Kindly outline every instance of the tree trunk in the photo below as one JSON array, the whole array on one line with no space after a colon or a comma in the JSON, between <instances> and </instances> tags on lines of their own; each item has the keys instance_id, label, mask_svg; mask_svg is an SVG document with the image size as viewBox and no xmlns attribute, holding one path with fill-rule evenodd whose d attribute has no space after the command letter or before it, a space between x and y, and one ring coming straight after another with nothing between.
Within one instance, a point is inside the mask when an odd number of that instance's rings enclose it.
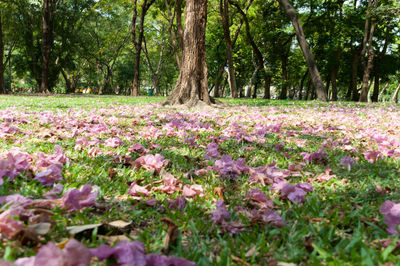
<instances>
[{"instance_id":1,"label":"tree trunk","mask_svg":"<svg viewBox=\"0 0 400 266\"><path fill-rule=\"evenodd\" d=\"M379 52L376 58L375 69L374 73L375 71L374 80L375 78L374 86L373 95L372 93L371 100L373 102L377 102L379 97L380 75L380 63L383 57L385 56L388 46L390 34L390 28L388 27L386 27L385 41L384 46L382 49L383 50Z\"/></svg>"},{"instance_id":2,"label":"tree trunk","mask_svg":"<svg viewBox=\"0 0 400 266\"><path fill-rule=\"evenodd\" d=\"M67 94L72 93L74 92L74 88L72 87L72 83L69 78L69 76L65 71L63 68L61 68L61 72L63 77L65 81L66 87L66 92Z\"/></svg>"},{"instance_id":3,"label":"tree trunk","mask_svg":"<svg viewBox=\"0 0 400 266\"><path fill-rule=\"evenodd\" d=\"M298 98L300 100L302 100L302 96L304 84L304 82L308 74L308 69L307 69L303 76L301 80L299 91Z\"/></svg>"},{"instance_id":4,"label":"tree trunk","mask_svg":"<svg viewBox=\"0 0 400 266\"><path fill-rule=\"evenodd\" d=\"M327 92L324 86L312 54L306 41L306 39L296 11L293 7L288 0L279 0L279 3L283 8L291 20L293 25L295 29L296 35L304 56L308 66L311 78L317 94L318 99L322 101L328 101Z\"/></svg>"},{"instance_id":5,"label":"tree trunk","mask_svg":"<svg viewBox=\"0 0 400 266\"><path fill-rule=\"evenodd\" d=\"M281 62L282 80L282 88L281 92L280 97L281 100L285 100L287 97L287 89L288 81L287 64L287 57L285 52L285 55L281 55Z\"/></svg>"},{"instance_id":6,"label":"tree trunk","mask_svg":"<svg viewBox=\"0 0 400 266\"><path fill-rule=\"evenodd\" d=\"M370 87L370 81L369 83L370 75L371 71L373 67L374 52L373 45L372 40L373 42L373 35L375 30L376 22L372 20L370 14L372 10L369 8L367 10L366 26L364 34L363 47L363 51L361 55L364 69L363 77L361 87L361 92L359 100L361 102L368 102L368 95ZM368 32L368 24L371 24L369 30L368 38L368 42L366 44L365 37L365 32ZM367 61L365 64L364 54L366 50L368 51L367 56ZM376 8L378 1L376 0L374 2L374 8ZM371 0L369 0L368 8L369 7L371 6Z\"/></svg>"},{"instance_id":7,"label":"tree trunk","mask_svg":"<svg viewBox=\"0 0 400 266\"><path fill-rule=\"evenodd\" d=\"M220 93L221 81L223 81L224 65L221 65L217 72L215 83L214 93L214 97L216 98L221 96Z\"/></svg>"},{"instance_id":8,"label":"tree trunk","mask_svg":"<svg viewBox=\"0 0 400 266\"><path fill-rule=\"evenodd\" d=\"M132 32L131 30L133 44L135 49L135 54L133 74L133 79L131 91L131 96L139 96L140 86L140 58L144 33L144 21L146 14L148 10L155 0L144 0L141 7L141 11L139 29L138 35L136 40L136 31L137 9L137 0L134 0L134 13L132 17Z\"/></svg>"},{"instance_id":9,"label":"tree trunk","mask_svg":"<svg viewBox=\"0 0 400 266\"><path fill-rule=\"evenodd\" d=\"M53 21L54 17L55 7L53 0L44 0L42 11L42 70L40 90L41 93L49 93L50 91L49 85L49 81L50 69L49 71L51 51L53 43Z\"/></svg>"},{"instance_id":10,"label":"tree trunk","mask_svg":"<svg viewBox=\"0 0 400 266\"><path fill-rule=\"evenodd\" d=\"M378 101L381 101L382 99L383 94L385 93L387 88L388 88L389 84L389 82L387 82L379 94L378 99Z\"/></svg>"},{"instance_id":11,"label":"tree trunk","mask_svg":"<svg viewBox=\"0 0 400 266\"><path fill-rule=\"evenodd\" d=\"M226 56L228 63L228 67L230 83L229 81L232 98L237 98L237 88L235 74L235 69L233 64L232 49L233 51L232 44L230 34L229 23L229 19L228 0L220 0L220 11L222 19L222 24L224 32L224 36L226 47Z\"/></svg>"},{"instance_id":12,"label":"tree trunk","mask_svg":"<svg viewBox=\"0 0 400 266\"><path fill-rule=\"evenodd\" d=\"M353 53L352 67L351 78L348 91L347 94L346 99L349 100L357 101L359 97L357 89L357 83L358 67L360 56L360 50L354 50Z\"/></svg>"},{"instance_id":13,"label":"tree trunk","mask_svg":"<svg viewBox=\"0 0 400 266\"><path fill-rule=\"evenodd\" d=\"M180 70L181 66L181 59L179 55L179 51L182 51L183 39L183 30L181 20L181 8L182 10L181 4L181 0L179 0L175 1L175 8L174 12L172 12L167 0L164 1L169 17L169 30L171 38L171 42L173 49L173 51L177 65ZM177 34L178 32L178 38L174 30L174 20L176 16L176 25L178 29Z\"/></svg>"},{"instance_id":14,"label":"tree trunk","mask_svg":"<svg viewBox=\"0 0 400 266\"><path fill-rule=\"evenodd\" d=\"M179 104L184 104L190 107L203 104L210 105L213 101L208 93L207 69L206 60L206 55L205 38L207 18L207 0L186 0L185 17L185 23L183 37L183 42L182 65L178 79L174 89L164 104L170 104L174 105Z\"/></svg>"},{"instance_id":15,"label":"tree trunk","mask_svg":"<svg viewBox=\"0 0 400 266\"><path fill-rule=\"evenodd\" d=\"M5 68L3 59L4 55L4 44L3 40L2 21L2 12L0 9L0 94L4 94L5 93L4 76Z\"/></svg>"},{"instance_id":16,"label":"tree trunk","mask_svg":"<svg viewBox=\"0 0 400 266\"><path fill-rule=\"evenodd\" d=\"M399 84L395 91L395 92L391 100L391 101L396 103L397 105L398 101L398 98L400 90L400 84Z\"/></svg>"},{"instance_id":17,"label":"tree trunk","mask_svg":"<svg viewBox=\"0 0 400 266\"><path fill-rule=\"evenodd\" d=\"M337 48L335 61L335 65L333 69L332 70L331 75L332 91L332 95L331 100L333 101L337 101L338 99L337 80L337 75L339 70L340 64L341 53L342 51L341 44L339 43Z\"/></svg>"},{"instance_id":18,"label":"tree trunk","mask_svg":"<svg viewBox=\"0 0 400 266\"><path fill-rule=\"evenodd\" d=\"M262 71L264 71L263 75L265 83L264 90L265 91L264 96L265 99L270 99L270 88L268 80L270 78L268 74L266 71L264 64L264 59L262 54L255 42L252 35L251 35L249 22L247 16L247 11L250 6L252 3L252 1L249 1L248 5L246 7L245 11L243 11L238 3L232 0L228 1L237 8L237 9L241 14L246 26L246 33L248 41L252 47L257 59L259 68L264 70Z\"/></svg>"}]
</instances>

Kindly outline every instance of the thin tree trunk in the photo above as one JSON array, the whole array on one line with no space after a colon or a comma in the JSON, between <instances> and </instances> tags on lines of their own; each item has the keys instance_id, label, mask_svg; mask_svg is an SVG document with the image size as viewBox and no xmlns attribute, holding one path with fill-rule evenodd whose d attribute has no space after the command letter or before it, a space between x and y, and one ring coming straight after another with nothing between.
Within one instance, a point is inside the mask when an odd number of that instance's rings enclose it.
<instances>
[{"instance_id":1,"label":"thin tree trunk","mask_svg":"<svg viewBox=\"0 0 400 266\"><path fill-rule=\"evenodd\" d=\"M311 84L311 78L310 78L307 83L307 87L306 91L305 100L308 100L309 99Z\"/></svg>"},{"instance_id":2,"label":"thin tree trunk","mask_svg":"<svg viewBox=\"0 0 400 266\"><path fill-rule=\"evenodd\" d=\"M0 94L4 94L5 93L4 76L5 68L3 59L4 55L4 44L3 40L2 21L2 12L0 9Z\"/></svg>"},{"instance_id":3,"label":"thin tree trunk","mask_svg":"<svg viewBox=\"0 0 400 266\"><path fill-rule=\"evenodd\" d=\"M360 50L357 49L353 51L352 68L351 74L351 78L348 91L347 94L346 99L349 100L357 101L359 97L357 89L357 83L358 67L360 56Z\"/></svg>"},{"instance_id":4,"label":"thin tree trunk","mask_svg":"<svg viewBox=\"0 0 400 266\"><path fill-rule=\"evenodd\" d=\"M296 35L304 56L309 69L310 75L317 94L318 99L322 101L328 101L327 92L324 86L320 75L316 65L312 54L306 41L306 39L296 11L293 7L288 0L279 0L280 5L281 5L291 20L293 25L295 29Z\"/></svg>"},{"instance_id":5,"label":"thin tree trunk","mask_svg":"<svg viewBox=\"0 0 400 266\"><path fill-rule=\"evenodd\" d=\"M379 82L380 76L380 72L381 70L380 63L383 57L385 56L388 46L390 34L390 28L388 27L386 27L385 41L384 46L377 56L376 58L374 80L375 78L374 86L373 95L372 93L371 100L373 102L377 102L379 97L379 92L380 80Z\"/></svg>"},{"instance_id":6,"label":"thin tree trunk","mask_svg":"<svg viewBox=\"0 0 400 266\"><path fill-rule=\"evenodd\" d=\"M232 0L229 0L229 4L230 3L236 7L239 12L240 12L245 23L247 39L251 46L252 46L254 54L256 55L259 67L264 71L263 75L265 84L264 91L265 91L264 98L269 99L270 99L270 86L268 85L270 77L266 71L264 64L264 59L262 54L255 42L252 35L251 35L249 22L247 16L247 10L250 5L251 5L252 1L249 1L249 3L246 8L247 8L244 12L238 3Z\"/></svg>"},{"instance_id":7,"label":"thin tree trunk","mask_svg":"<svg viewBox=\"0 0 400 266\"><path fill-rule=\"evenodd\" d=\"M159 77L162 62L164 46L161 47L161 49L158 63L157 68L155 71L154 68L153 68L149 57L147 47L146 38L143 39L144 43L144 51L145 55L152 77L152 79L154 87L154 93L156 96L159 90L159 86L160 76Z\"/></svg>"},{"instance_id":8,"label":"thin tree trunk","mask_svg":"<svg viewBox=\"0 0 400 266\"><path fill-rule=\"evenodd\" d=\"M341 53L342 51L341 44L339 43L337 48L335 61L335 65L331 73L332 91L332 95L331 100L333 101L337 101L338 99L337 80L337 75L339 70L340 64Z\"/></svg>"},{"instance_id":9,"label":"thin tree trunk","mask_svg":"<svg viewBox=\"0 0 400 266\"><path fill-rule=\"evenodd\" d=\"M61 68L61 72L63 77L65 81L66 87L66 92L67 94L72 93L74 92L74 88L72 87L72 83L69 78L69 76L65 71L63 68Z\"/></svg>"},{"instance_id":10,"label":"thin tree trunk","mask_svg":"<svg viewBox=\"0 0 400 266\"><path fill-rule=\"evenodd\" d=\"M280 99L285 100L287 97L287 90L288 80L287 65L287 61L288 57L286 52L285 54L281 55L281 62L282 80L282 88L280 96Z\"/></svg>"},{"instance_id":11,"label":"thin tree trunk","mask_svg":"<svg viewBox=\"0 0 400 266\"><path fill-rule=\"evenodd\" d=\"M135 49L134 69L132 87L131 92L131 96L139 96L140 86L140 58L144 33L144 21L146 14L148 10L155 0L144 0L141 7L141 11L139 29L138 35L136 40L136 31L137 9L137 0L134 0L134 13L132 19L132 39Z\"/></svg>"},{"instance_id":12,"label":"thin tree trunk","mask_svg":"<svg viewBox=\"0 0 400 266\"><path fill-rule=\"evenodd\" d=\"M387 87L388 89L389 83L390 82L387 82L379 94L378 99L378 101L382 101L382 96L386 91Z\"/></svg>"},{"instance_id":13,"label":"thin tree trunk","mask_svg":"<svg viewBox=\"0 0 400 266\"><path fill-rule=\"evenodd\" d=\"M232 49L233 51L232 44L230 35L229 22L229 9L228 0L220 0L220 12L222 20L222 24L224 32L224 36L226 47L226 56L228 63L228 67L230 83L229 81L232 98L237 98L237 88L235 74L235 69L233 64Z\"/></svg>"},{"instance_id":14,"label":"thin tree trunk","mask_svg":"<svg viewBox=\"0 0 400 266\"><path fill-rule=\"evenodd\" d=\"M215 80L214 97L216 98L221 96L220 93L221 82L223 77L222 75L224 72L224 65L221 65L217 72L216 80Z\"/></svg>"},{"instance_id":15,"label":"thin tree trunk","mask_svg":"<svg viewBox=\"0 0 400 266\"><path fill-rule=\"evenodd\" d=\"M183 47L182 49L183 41L183 29L182 25L181 20L182 13L181 0L179 0L175 1L175 5L174 12L172 12L167 0L164 1L164 2L166 6L167 12L169 16L169 31L170 33L174 56L177 63L178 68L180 69L181 67L181 59L179 55L179 51L181 51L182 53ZM177 35L174 29L174 22L176 16L177 31Z\"/></svg>"},{"instance_id":16,"label":"thin tree trunk","mask_svg":"<svg viewBox=\"0 0 400 266\"><path fill-rule=\"evenodd\" d=\"M299 91L298 98L300 100L302 100L302 96L304 84L304 82L308 74L308 69L307 69L303 76L301 80Z\"/></svg>"},{"instance_id":17,"label":"thin tree trunk","mask_svg":"<svg viewBox=\"0 0 400 266\"><path fill-rule=\"evenodd\" d=\"M373 40L373 35L375 30L376 24L376 22L371 19L371 11L369 7L367 12L367 17L366 21L368 21L369 19L369 23L366 22L366 29L368 29L368 25L370 23L371 25L369 29L368 39L368 43L364 42L363 41L363 48L364 54L366 49L368 51L367 56L367 62L365 65L365 61L363 53L361 55L363 59L363 64L364 70L362 82L361 87L361 92L359 101L362 102L367 102L368 100L368 95L370 87L370 83L369 81L370 77L370 73L373 67L374 51L372 42ZM376 8L379 1L375 0L374 3L374 8ZM369 2L368 6L370 7L371 5L371 0L369 0ZM364 40L365 42L365 33L364 35ZM364 47L369 47L367 48Z\"/></svg>"},{"instance_id":18,"label":"thin tree trunk","mask_svg":"<svg viewBox=\"0 0 400 266\"><path fill-rule=\"evenodd\" d=\"M40 90L41 93L50 93L49 83L49 79L50 71L49 67L50 65L50 61L51 51L53 43L53 21L55 9L55 3L51 0L44 0L42 11L42 70Z\"/></svg>"},{"instance_id":19,"label":"thin tree trunk","mask_svg":"<svg viewBox=\"0 0 400 266\"><path fill-rule=\"evenodd\" d=\"M205 38L207 18L207 0L186 0L185 19L185 26L183 36L183 42L182 65L176 85L171 94L163 104L184 104L190 107L203 104L210 105L213 101L208 93L207 69L206 60L206 55Z\"/></svg>"},{"instance_id":20,"label":"thin tree trunk","mask_svg":"<svg viewBox=\"0 0 400 266\"><path fill-rule=\"evenodd\" d=\"M395 93L394 93L392 98L391 101L396 103L397 105L398 101L398 98L400 90L400 84L399 84L395 91Z\"/></svg>"}]
</instances>

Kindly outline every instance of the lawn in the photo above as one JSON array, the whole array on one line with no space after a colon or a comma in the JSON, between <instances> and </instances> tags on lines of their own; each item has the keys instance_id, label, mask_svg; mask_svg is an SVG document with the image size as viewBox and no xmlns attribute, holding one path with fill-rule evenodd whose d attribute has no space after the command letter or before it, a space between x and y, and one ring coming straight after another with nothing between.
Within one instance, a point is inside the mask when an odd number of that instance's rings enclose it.
<instances>
[{"instance_id":1,"label":"lawn","mask_svg":"<svg viewBox=\"0 0 400 266\"><path fill-rule=\"evenodd\" d=\"M4 260L20 265L43 261L67 261L67 265L87 264L104 265L115 263L135 265L202 265L270 265L296 264L369 265L388 263L400 264L400 244L397 226L400 222L400 198L398 182L400 175L400 107L389 104L362 104L251 100L224 100L232 107L195 110L161 107L162 97L74 97L0 96L0 254Z\"/></svg>"}]
</instances>

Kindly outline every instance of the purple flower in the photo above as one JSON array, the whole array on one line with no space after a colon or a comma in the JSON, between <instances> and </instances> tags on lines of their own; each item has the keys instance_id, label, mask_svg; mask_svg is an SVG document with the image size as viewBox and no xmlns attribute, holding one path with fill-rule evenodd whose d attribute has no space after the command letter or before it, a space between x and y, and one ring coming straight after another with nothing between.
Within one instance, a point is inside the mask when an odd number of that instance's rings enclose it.
<instances>
[{"instance_id":1,"label":"purple flower","mask_svg":"<svg viewBox=\"0 0 400 266\"><path fill-rule=\"evenodd\" d=\"M212 217L212 221L217 224L230 218L230 214L226 208L224 201L220 200L216 202L216 210L211 211Z\"/></svg>"},{"instance_id":2,"label":"purple flower","mask_svg":"<svg viewBox=\"0 0 400 266\"><path fill-rule=\"evenodd\" d=\"M384 219L384 222L388 225L387 232L391 234L399 235L397 230L397 225L400 225L400 203L395 204L394 202L390 201L385 201L380 208L380 213L386 215Z\"/></svg>"},{"instance_id":3,"label":"purple flower","mask_svg":"<svg viewBox=\"0 0 400 266\"><path fill-rule=\"evenodd\" d=\"M67 207L71 210L77 210L91 206L94 206L98 195L98 190L92 191L92 187L90 184L86 184L80 189L82 190L75 189L71 189L66 192L61 199L62 201L61 208Z\"/></svg>"},{"instance_id":4,"label":"purple flower","mask_svg":"<svg viewBox=\"0 0 400 266\"><path fill-rule=\"evenodd\" d=\"M350 171L354 163L353 159L349 156L345 156L341 159L340 164L341 166L345 167Z\"/></svg>"},{"instance_id":5,"label":"purple flower","mask_svg":"<svg viewBox=\"0 0 400 266\"><path fill-rule=\"evenodd\" d=\"M164 157L159 154L154 155L150 154L137 158L132 164L135 168L140 169L138 168L142 167L149 171L153 171L160 172L162 168L163 168L168 164L168 160L164 159Z\"/></svg>"},{"instance_id":6,"label":"purple flower","mask_svg":"<svg viewBox=\"0 0 400 266\"><path fill-rule=\"evenodd\" d=\"M122 145L125 145L123 141L119 138L117 137L113 137L115 138L110 138L105 141L105 146L115 148Z\"/></svg>"},{"instance_id":7,"label":"purple flower","mask_svg":"<svg viewBox=\"0 0 400 266\"><path fill-rule=\"evenodd\" d=\"M256 203L256 205L260 206L260 208L265 209L272 208L274 205L272 200L266 196L266 194L257 189L252 189L254 190L249 190L246 195L246 199L247 198Z\"/></svg>"},{"instance_id":8,"label":"purple flower","mask_svg":"<svg viewBox=\"0 0 400 266\"><path fill-rule=\"evenodd\" d=\"M304 161L310 163L323 163L326 158L326 154L325 154L321 152L315 152L311 153L303 152L299 154L303 157L303 159Z\"/></svg>"},{"instance_id":9,"label":"purple flower","mask_svg":"<svg viewBox=\"0 0 400 266\"><path fill-rule=\"evenodd\" d=\"M90 263L91 255L88 248L81 243L74 239L71 239L65 246L64 250L62 250L53 243L51 242L40 248L36 256L32 257L25 258L21 258L15 261L15 266L31 266L41 265L64 266L86 266Z\"/></svg>"},{"instance_id":10,"label":"purple flower","mask_svg":"<svg viewBox=\"0 0 400 266\"><path fill-rule=\"evenodd\" d=\"M245 163L244 159L240 158L236 161L232 160L232 158L228 155L223 155L221 159L215 161L213 168L217 171L224 177L233 178L238 176L248 171L248 167Z\"/></svg>"},{"instance_id":11,"label":"purple flower","mask_svg":"<svg viewBox=\"0 0 400 266\"><path fill-rule=\"evenodd\" d=\"M207 160L211 160L220 157L221 155L218 150L218 144L217 144L214 142L213 142L207 145L207 147L206 152L204 156L204 158Z\"/></svg>"},{"instance_id":12,"label":"purple flower","mask_svg":"<svg viewBox=\"0 0 400 266\"><path fill-rule=\"evenodd\" d=\"M380 158L381 160L382 154L378 151L372 151L364 153L364 157L368 162L373 163L379 160Z\"/></svg>"}]
</instances>

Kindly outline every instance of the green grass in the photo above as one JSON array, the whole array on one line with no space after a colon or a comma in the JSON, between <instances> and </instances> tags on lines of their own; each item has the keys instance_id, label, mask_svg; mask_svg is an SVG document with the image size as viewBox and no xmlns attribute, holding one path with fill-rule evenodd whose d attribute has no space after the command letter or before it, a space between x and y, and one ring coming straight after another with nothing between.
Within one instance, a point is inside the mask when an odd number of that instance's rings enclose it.
<instances>
[{"instance_id":1,"label":"green grass","mask_svg":"<svg viewBox=\"0 0 400 266\"><path fill-rule=\"evenodd\" d=\"M219 178L214 170L203 177L185 177L185 173L212 165L203 159L204 151L212 136L218 136L224 133L225 125L219 126L209 114L204 117L193 116L195 120L204 123L208 122L215 131L211 133L183 130L187 135L197 137L198 147L190 147L181 136L168 136L163 128L166 120L164 114L177 112L188 114L194 111L164 109L158 106L150 108L144 104L161 102L164 98L158 97L89 96L85 97L63 96L48 97L30 96L0 96L0 110L11 110L16 112L16 117L25 116L30 123L15 125L25 134L17 134L0 139L0 154L18 146L31 155L39 152L52 153L55 144L62 145L70 161L64 166L62 183L66 189L77 187L87 183L98 186L100 190L98 202L104 209L89 208L74 212L67 212L61 209L52 209L54 223L50 232L44 236L39 245L51 241L59 243L69 238L66 226L98 223L119 220L132 221L133 229L125 236L145 243L148 252L161 254L167 227L159 221L167 216L180 228L177 244L172 246L167 255L182 257L202 265L240 265L241 261L254 265L266 265L277 261L308 265L375 265L390 262L400 265L399 249L391 247L385 248L378 244L380 240L394 237L388 235L379 208L385 200L399 201L400 197L398 182L400 165L399 158L387 157L376 163L369 163L362 156L362 149L376 147L369 140L353 138L352 145L359 151L349 152L336 148L326 148L327 160L324 164L308 164L303 167L303 175L286 178L291 183L311 181L315 190L306 196L306 201L302 204L291 202L258 183L251 184L247 173L233 180ZM359 126L369 124L370 120L367 116L379 111L387 114L400 115L400 107L389 104L327 103L299 101L267 101L260 99L223 99L229 104L243 107L219 110L214 114L219 120L249 126L243 130L252 133L257 122L249 119L231 121L232 116L245 116L253 112L261 115L265 125L284 122L281 131L292 130L297 136L271 132L266 135L264 143L254 143L238 142L230 137L219 143L220 154L230 154L234 159L243 158L249 166L260 166L275 162L280 169L287 169L290 163L298 164L302 162L301 152L315 152L328 138L332 142L361 132ZM160 144L162 148L151 151L160 154L171 162L165 169L178 178L182 184L201 184L205 190L204 197L191 198L183 211L167 209L163 212L128 196L128 182L138 181L151 186L159 186L154 182L162 180L159 176L141 169L137 171L128 165L113 162L111 155L90 156L87 149L74 150L76 137L68 138L55 138L53 144L37 132L46 127L52 132L72 132L73 128L80 129L78 125L67 125L63 128L54 128L51 122L39 123L44 111L52 111L54 115L66 119L74 119L86 123L89 116L94 115L105 121L109 128L130 132L136 138L121 137L127 145L114 148L99 146L103 152L108 151L130 155L134 160L140 155L128 152L129 146L139 142L148 148L152 144ZM248 189L260 189L273 199L278 212L288 224L280 229L268 224L251 223L247 218L235 210L235 206L250 208L245 196ZM245 231L235 235L221 232L219 225L213 225L210 213L219 197L213 191L218 187L225 187L224 196L231 214L231 220L245 224ZM0 188L0 196L18 193L38 200L50 189L23 175L10 182L5 181ZM13 240L2 240L0 244L0 256L9 260L36 254L36 247L24 246ZM324 125L336 126L345 124L352 133L348 134L341 130L318 133L303 133L306 127ZM104 237L93 232L88 235L74 236L92 249L107 241ZM149 128L143 117L147 115L154 126L165 134L156 139L139 137ZM363 120L362 124L323 118L327 112L348 114L349 118ZM339 164L342 157L349 154L360 159L349 172ZM329 165L336 176L327 182L316 182L315 177L324 172ZM391 119L377 115L378 122L370 124L371 128L387 130ZM156 191L153 196L161 201L177 198L182 192L176 192L171 195ZM285 142L284 151L292 158L287 158L282 152L274 149L275 144ZM400 135L400 129L397 122L388 134L395 137ZM104 140L118 133L102 133L94 137ZM375 183L388 190L385 194L378 194ZM295 140L306 140L304 145L296 144ZM114 123L107 119L114 116L119 120ZM246 253L255 246L257 252ZM193 117L189 115L182 120L188 121ZM245 146L255 148L243 150ZM5 119L0 116L0 124ZM111 169L115 174L110 177Z\"/></svg>"}]
</instances>

